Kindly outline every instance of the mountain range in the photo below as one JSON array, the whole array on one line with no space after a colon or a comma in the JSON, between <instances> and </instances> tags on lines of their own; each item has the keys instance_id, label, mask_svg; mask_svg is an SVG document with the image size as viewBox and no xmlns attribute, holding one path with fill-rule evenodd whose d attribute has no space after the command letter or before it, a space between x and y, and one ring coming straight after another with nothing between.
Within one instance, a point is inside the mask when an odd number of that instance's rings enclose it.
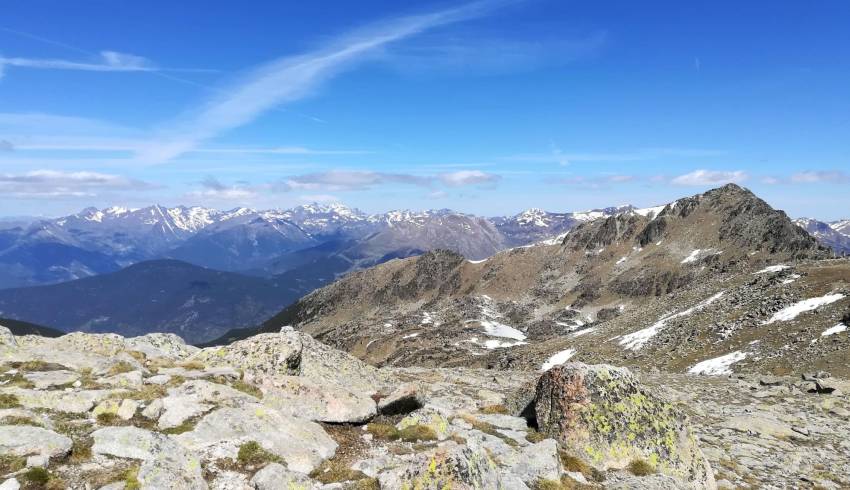
<instances>
[{"instance_id":1,"label":"mountain range","mask_svg":"<svg viewBox=\"0 0 850 490\"><path fill-rule=\"evenodd\" d=\"M292 302L355 271L437 250L449 250L479 264L520 247L535 249L560 243L572 229L616 217L632 217L650 220L654 227L665 221L655 219L667 206L639 209L629 205L582 212L553 213L534 208L511 217L487 218L445 210L397 211L372 215L338 204L325 205L311 204L287 210L260 211L244 208L222 211L201 207L91 208L70 216L48 220L13 220L0 225L0 288L0 315L66 330L107 331L136 335L152 331L176 332L191 342L206 342L223 334L228 328L242 328L258 324ZM793 222L838 253L850 251L850 225L847 221L827 223L802 218ZM668 272L670 276L652 287L664 288L682 279L678 271ZM164 290L172 295L164 302ZM135 307L125 307L129 299Z\"/></svg>"},{"instance_id":2,"label":"mountain range","mask_svg":"<svg viewBox=\"0 0 850 490\"><path fill-rule=\"evenodd\" d=\"M309 294L257 328L232 331L214 343L222 343L289 325L376 365L470 366L533 369L570 359L657 368L675 372L708 369L731 373L731 369L782 374L810 368L850 373L840 357L846 339L836 336L850 309L850 260L833 258L834 253L787 217L744 188L729 185L698 195L680 199L652 212L634 209L582 223L560 239L502 251L484 261L471 261L451 251L436 251L357 272Z\"/></svg>"}]
</instances>

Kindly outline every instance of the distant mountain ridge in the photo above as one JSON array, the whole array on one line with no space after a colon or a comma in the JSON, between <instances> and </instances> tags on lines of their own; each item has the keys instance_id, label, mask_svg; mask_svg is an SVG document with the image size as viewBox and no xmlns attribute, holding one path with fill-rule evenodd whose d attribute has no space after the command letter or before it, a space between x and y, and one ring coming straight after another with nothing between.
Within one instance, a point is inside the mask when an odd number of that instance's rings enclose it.
<instances>
[{"instance_id":1,"label":"distant mountain ridge","mask_svg":"<svg viewBox=\"0 0 850 490\"><path fill-rule=\"evenodd\" d=\"M210 268L268 276L289 271L290 256L304 249L329 250L337 275L390 258L410 255L439 248L448 248L474 259L481 259L506 248L524 245L560 234L581 222L632 207L614 208L576 213L550 213L539 210L531 210L507 218L487 218L446 210L411 211L403 210L371 215L340 204L308 204L285 210L256 210L244 207L223 211L208 208L179 206L171 208L155 205L137 209L111 207L103 209L87 208L76 214L54 219L41 219L28 224L12 223L0 229L0 288L51 284L114 271L131 264L153 259L174 258ZM321 247L325 243L356 242L340 249ZM351 267L340 266L347 261ZM348 258L340 261L341 253Z\"/></svg>"},{"instance_id":2,"label":"distant mountain ridge","mask_svg":"<svg viewBox=\"0 0 850 490\"><path fill-rule=\"evenodd\" d=\"M0 316L48 326L65 331L112 332L128 335L142 335L152 332L176 333L190 342L200 342L219 336L229 328L254 324L267 318L299 297L301 291L294 291L281 281L207 269L175 260L157 260L138 263L116 272L52 285L0 290Z\"/></svg>"}]
</instances>

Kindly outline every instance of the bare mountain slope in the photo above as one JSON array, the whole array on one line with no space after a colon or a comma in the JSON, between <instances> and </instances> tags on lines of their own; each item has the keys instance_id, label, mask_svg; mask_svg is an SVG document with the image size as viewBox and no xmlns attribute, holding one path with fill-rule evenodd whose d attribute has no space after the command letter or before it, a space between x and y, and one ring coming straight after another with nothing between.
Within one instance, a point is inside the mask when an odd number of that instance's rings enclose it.
<instances>
[{"instance_id":1,"label":"bare mountain slope","mask_svg":"<svg viewBox=\"0 0 850 490\"><path fill-rule=\"evenodd\" d=\"M541 367L545 361L569 358L627 364L656 365L683 372L708 359L733 354L715 363L722 372L735 362L745 369L797 370L824 364L836 356L830 346L844 346L845 336L819 335L839 323L850 302L850 262L821 260L832 255L803 230L747 190L731 185L670 204L656 214L631 211L583 224L569 233L561 243L536 245L504 251L484 261L469 261L456 253L440 251L405 260L396 260L349 276L307 296L264 324L263 330L273 331L289 323L375 364L465 365ZM234 331L222 341L248 334Z\"/></svg>"}]
</instances>

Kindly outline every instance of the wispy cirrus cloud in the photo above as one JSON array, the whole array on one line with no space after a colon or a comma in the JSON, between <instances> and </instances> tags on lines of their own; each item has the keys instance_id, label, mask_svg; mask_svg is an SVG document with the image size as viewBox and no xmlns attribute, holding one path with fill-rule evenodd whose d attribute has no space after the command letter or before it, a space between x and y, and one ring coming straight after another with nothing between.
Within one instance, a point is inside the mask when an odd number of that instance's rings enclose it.
<instances>
[{"instance_id":1,"label":"wispy cirrus cloud","mask_svg":"<svg viewBox=\"0 0 850 490\"><path fill-rule=\"evenodd\" d=\"M638 180L638 176L619 174L609 174L611 175L591 176L571 176L558 179L553 182L557 183L581 188L596 189L601 189L606 188L614 184L620 184L633 182Z\"/></svg>"},{"instance_id":2,"label":"wispy cirrus cloud","mask_svg":"<svg viewBox=\"0 0 850 490\"><path fill-rule=\"evenodd\" d=\"M18 174L0 174L0 193L6 197L27 198L58 198L93 197L105 192L112 192L134 190L146 190L156 188L153 184L119 175L85 171L77 172L66 172L51 170L37 170Z\"/></svg>"},{"instance_id":3,"label":"wispy cirrus cloud","mask_svg":"<svg viewBox=\"0 0 850 490\"><path fill-rule=\"evenodd\" d=\"M425 14L391 19L343 36L325 47L305 54L279 58L256 68L245 74L240 80L221 91L198 108L187 112L176 121L163 127L160 137L137 154L140 160L152 162L168 161L196 147L202 143L228 130L247 124L278 105L298 100L308 95L321 84L382 47L437 27L479 16L508 2L504 0L481 0L458 7Z\"/></svg>"},{"instance_id":4,"label":"wispy cirrus cloud","mask_svg":"<svg viewBox=\"0 0 850 490\"><path fill-rule=\"evenodd\" d=\"M730 183L741 183L749 179L749 174L743 170L727 171L718 171L699 169L686 174L680 175L671 179L670 183L675 185L688 186L699 186L716 185Z\"/></svg>"},{"instance_id":5,"label":"wispy cirrus cloud","mask_svg":"<svg viewBox=\"0 0 850 490\"><path fill-rule=\"evenodd\" d=\"M556 143L551 143L549 152L516 154L502 157L504 161L516 161L532 163L553 163L566 166L572 163L581 163L610 162L615 163L654 160L669 157L681 157L694 158L713 157L724 155L725 151L708 149L668 148L646 148L620 152L571 152L563 151Z\"/></svg>"},{"instance_id":6,"label":"wispy cirrus cloud","mask_svg":"<svg viewBox=\"0 0 850 490\"><path fill-rule=\"evenodd\" d=\"M110 71L123 72L156 71L160 69L146 58L130 54L113 51L101 51L97 62L74 61L62 59L11 57L0 57L0 65L7 67L13 67L41 69L96 71L105 72Z\"/></svg>"},{"instance_id":7,"label":"wispy cirrus cloud","mask_svg":"<svg viewBox=\"0 0 850 490\"><path fill-rule=\"evenodd\" d=\"M467 75L472 71L488 73L513 72L534 69L541 66L556 66L571 63L598 53L607 43L608 36L606 31L596 31L568 38L537 38L533 40L510 39L479 32L459 35L455 33L448 34L442 33L422 36L421 40L401 47L385 54L382 58L404 72L441 71L455 71Z\"/></svg>"}]
</instances>

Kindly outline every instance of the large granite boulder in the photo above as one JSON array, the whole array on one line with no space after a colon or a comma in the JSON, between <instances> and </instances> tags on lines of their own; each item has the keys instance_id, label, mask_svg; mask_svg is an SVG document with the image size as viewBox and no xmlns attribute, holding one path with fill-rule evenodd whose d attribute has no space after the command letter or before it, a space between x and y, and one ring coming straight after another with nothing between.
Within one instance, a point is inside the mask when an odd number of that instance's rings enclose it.
<instances>
[{"instance_id":1,"label":"large granite boulder","mask_svg":"<svg viewBox=\"0 0 850 490\"><path fill-rule=\"evenodd\" d=\"M600 470L621 469L638 460L648 463L660 474L671 476L691 486L702 488L715 488L713 474L689 427L686 415L678 408L645 388L628 369L604 365L588 365L581 363L567 363L547 371L538 380L534 402L534 411L540 432L556 439L563 449Z\"/></svg>"},{"instance_id":2,"label":"large granite boulder","mask_svg":"<svg viewBox=\"0 0 850 490\"><path fill-rule=\"evenodd\" d=\"M142 460L137 477L142 489L158 489L167 488L177 490L198 490L208 488L203 476L199 459L168 436L136 427L107 427L95 431L92 435L94 442L92 451L95 455Z\"/></svg>"}]
</instances>

